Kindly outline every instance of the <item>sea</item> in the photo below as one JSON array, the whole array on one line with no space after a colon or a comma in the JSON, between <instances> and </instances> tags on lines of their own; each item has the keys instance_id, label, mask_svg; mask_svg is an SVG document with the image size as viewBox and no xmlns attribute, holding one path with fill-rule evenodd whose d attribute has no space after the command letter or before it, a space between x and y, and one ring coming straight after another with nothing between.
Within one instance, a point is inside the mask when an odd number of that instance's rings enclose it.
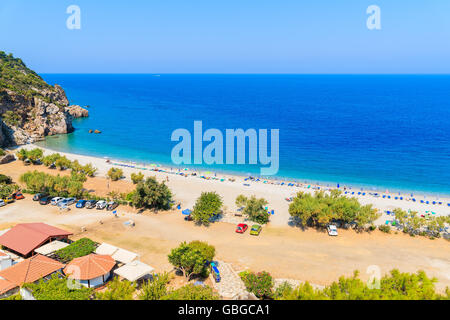
<instances>
[{"instance_id":1,"label":"sea","mask_svg":"<svg viewBox=\"0 0 450 320\"><path fill-rule=\"evenodd\" d=\"M194 121L202 121L203 129L219 129L225 135L226 129L256 129L279 130L279 170L274 179L345 186L382 191L450 195L450 75L318 75L258 74L44 74L40 75L49 83L62 85L71 103L88 107L90 117L74 120L75 131L70 134L49 137L38 144L54 150L149 164L159 164L172 167L188 167L218 174L222 172L256 176L260 174L261 164L222 164L174 165L170 154L177 143L170 140L175 129L186 129L193 134ZM91 134L88 130L100 130L102 134Z\"/></svg>"}]
</instances>

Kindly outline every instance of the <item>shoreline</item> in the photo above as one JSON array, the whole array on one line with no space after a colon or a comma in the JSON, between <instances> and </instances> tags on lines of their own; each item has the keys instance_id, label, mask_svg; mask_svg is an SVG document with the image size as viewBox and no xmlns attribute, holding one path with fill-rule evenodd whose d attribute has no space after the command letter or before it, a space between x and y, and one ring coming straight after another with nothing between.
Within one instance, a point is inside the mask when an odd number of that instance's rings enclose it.
<instances>
[{"instance_id":1,"label":"shoreline","mask_svg":"<svg viewBox=\"0 0 450 320\"><path fill-rule=\"evenodd\" d=\"M368 193L389 194L392 196L400 196L405 197L413 195L415 198L431 200L446 199L450 200L450 193L439 191L415 190L405 188L393 187L386 187L381 185L358 183L342 183L334 181L327 181L318 179L296 178L289 176L280 176L264 177L254 173L246 173L240 171L224 170L213 168L194 167L191 165L182 166L172 165L156 161L137 161L119 157L103 157L100 155L91 155L87 153L82 153L67 151L61 151L44 146L32 143L33 146L56 153L82 156L100 159L108 159L117 163L127 165L132 165L147 168L156 166L167 171L181 171L187 169L188 172L208 175L215 174L218 176L241 178L253 177L256 179L269 181L275 183L292 183L302 185L311 185L311 187L319 187L322 189L338 189L336 185L340 185L340 191L345 189L357 192L361 191ZM24 147L19 145L18 149Z\"/></svg>"},{"instance_id":2,"label":"shoreline","mask_svg":"<svg viewBox=\"0 0 450 320\"><path fill-rule=\"evenodd\" d=\"M338 188L314 184L292 183L276 180L263 179L258 181L257 179L251 180L244 176L214 173L207 175L197 170L166 167L158 164L146 165L130 161L129 162L83 155L72 153L60 152L33 144L18 147L28 149L36 147L41 148L46 155L57 152L71 160L77 160L83 165L91 162L98 170L96 175L105 177L108 170L112 167L120 167L124 172L125 180L129 182L131 173L143 172L145 176L154 176L161 181L167 181L168 186L173 190L175 200L181 203L183 209L192 208L198 196L204 191L215 191L223 197L227 212L231 213L236 212L237 208L234 202L238 194L253 195L264 198L269 201L268 210L274 210L275 214L271 216L271 224L279 226L289 225L290 217L288 210L290 202L285 199L295 196L299 192L307 192L312 193L319 190L326 191ZM343 195L357 198L362 205L371 204L383 214L376 222L377 226L383 224L392 217L385 212L400 208L404 210L418 211L419 215L433 214L437 216L446 215L450 212L450 197L422 196L415 196L415 203L409 194L385 193L375 192L370 190L362 191L355 189L348 189L344 191L342 186L339 190L343 191Z\"/></svg>"}]
</instances>

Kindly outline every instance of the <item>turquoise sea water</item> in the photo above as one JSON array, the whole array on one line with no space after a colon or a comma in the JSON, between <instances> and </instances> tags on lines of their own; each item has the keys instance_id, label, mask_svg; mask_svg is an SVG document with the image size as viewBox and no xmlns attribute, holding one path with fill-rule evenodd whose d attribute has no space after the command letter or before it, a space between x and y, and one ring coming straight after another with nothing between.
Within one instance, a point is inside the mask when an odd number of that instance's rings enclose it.
<instances>
[{"instance_id":1,"label":"turquoise sea water","mask_svg":"<svg viewBox=\"0 0 450 320\"><path fill-rule=\"evenodd\" d=\"M304 181L371 187L380 190L405 190L430 193L450 194L450 76L382 75L131 75L88 75L44 74L44 79L50 83L59 83L65 90L72 104L89 105L90 118L73 121L76 131L71 134L48 138L41 144L56 150L141 162L171 165L171 150L176 143L170 141L172 131L178 128L193 130L194 120L202 120L204 129L215 128L222 130L235 128L280 129L280 178L288 177ZM241 165L204 165L205 169L212 171L227 171L255 175L259 174L259 166ZM98 129L103 132L99 135L89 134L88 129Z\"/></svg>"}]
</instances>

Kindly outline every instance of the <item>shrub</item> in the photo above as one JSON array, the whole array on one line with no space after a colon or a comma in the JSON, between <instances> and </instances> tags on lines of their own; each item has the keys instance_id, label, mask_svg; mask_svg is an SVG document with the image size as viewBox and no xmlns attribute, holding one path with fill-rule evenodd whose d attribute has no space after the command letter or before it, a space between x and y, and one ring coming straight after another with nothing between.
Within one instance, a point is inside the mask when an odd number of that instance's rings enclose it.
<instances>
[{"instance_id":1,"label":"shrub","mask_svg":"<svg viewBox=\"0 0 450 320\"><path fill-rule=\"evenodd\" d=\"M122 281L116 276L112 281L110 281L107 287L107 290L103 292L99 292L95 294L95 299L100 300L133 300L133 296L136 289L135 283L126 280Z\"/></svg>"},{"instance_id":2,"label":"shrub","mask_svg":"<svg viewBox=\"0 0 450 320\"><path fill-rule=\"evenodd\" d=\"M118 168L110 168L110 169L107 174L107 177L111 179L113 181L117 181L121 179L122 179L123 175L123 170Z\"/></svg>"},{"instance_id":3,"label":"shrub","mask_svg":"<svg viewBox=\"0 0 450 320\"><path fill-rule=\"evenodd\" d=\"M172 194L169 188L164 183L158 183L155 177L149 177L143 182L138 183L135 190L131 195L132 199L133 206L139 209L143 208L148 209L168 210L171 206Z\"/></svg>"},{"instance_id":4,"label":"shrub","mask_svg":"<svg viewBox=\"0 0 450 320\"><path fill-rule=\"evenodd\" d=\"M272 291L274 283L272 276L267 272L263 271L256 274L252 272L246 272L241 274L241 278L245 285L248 291L254 294L259 298L265 299L272 298L273 294Z\"/></svg>"},{"instance_id":5,"label":"shrub","mask_svg":"<svg viewBox=\"0 0 450 320\"><path fill-rule=\"evenodd\" d=\"M11 177L1 174L0 175L0 184L11 184L12 182L12 181Z\"/></svg>"},{"instance_id":6,"label":"shrub","mask_svg":"<svg viewBox=\"0 0 450 320\"><path fill-rule=\"evenodd\" d=\"M381 231L385 233L390 233L391 229L389 225L381 225L377 228Z\"/></svg>"},{"instance_id":7,"label":"shrub","mask_svg":"<svg viewBox=\"0 0 450 320\"><path fill-rule=\"evenodd\" d=\"M94 252L96 248L96 243L88 238L83 238L74 242L68 246L55 252L55 255L59 257L63 262L68 262L76 258L85 256L90 254Z\"/></svg>"},{"instance_id":8,"label":"shrub","mask_svg":"<svg viewBox=\"0 0 450 320\"><path fill-rule=\"evenodd\" d=\"M223 203L221 197L215 192L203 192L199 198L198 198L194 207L191 215L194 221L199 224L209 225L211 218L216 215L219 214Z\"/></svg>"},{"instance_id":9,"label":"shrub","mask_svg":"<svg viewBox=\"0 0 450 320\"><path fill-rule=\"evenodd\" d=\"M131 179L134 184L138 184L140 182L144 181L144 173L143 175L140 171L138 174L134 173L131 174Z\"/></svg>"},{"instance_id":10,"label":"shrub","mask_svg":"<svg viewBox=\"0 0 450 320\"><path fill-rule=\"evenodd\" d=\"M186 278L190 280L192 276L196 275L200 275L206 277L209 273L209 269L206 263L208 261L212 261L215 255L215 248L211 246L204 242L198 241L194 241L188 244L184 242L178 247L172 250L168 257L169 262L176 268L181 271Z\"/></svg>"},{"instance_id":11,"label":"shrub","mask_svg":"<svg viewBox=\"0 0 450 320\"><path fill-rule=\"evenodd\" d=\"M139 300L159 300L163 297L167 295L167 285L170 281L170 277L168 273L165 272L159 275L153 275L151 281L147 281L141 288L141 292L139 296Z\"/></svg>"},{"instance_id":12,"label":"shrub","mask_svg":"<svg viewBox=\"0 0 450 320\"><path fill-rule=\"evenodd\" d=\"M33 283L25 284L23 287L31 291L32 295L38 300L89 300L93 293L94 293L94 289L82 286L78 289L74 288L69 288L68 283L69 280L66 278L60 278L55 274L48 280L41 279L38 283Z\"/></svg>"},{"instance_id":13,"label":"shrub","mask_svg":"<svg viewBox=\"0 0 450 320\"><path fill-rule=\"evenodd\" d=\"M218 300L219 296L213 292L212 288L205 286L189 284L182 287L169 293L169 294L165 296L160 300Z\"/></svg>"},{"instance_id":14,"label":"shrub","mask_svg":"<svg viewBox=\"0 0 450 320\"><path fill-rule=\"evenodd\" d=\"M243 213L250 220L256 222L260 224L265 224L269 222L270 214L265 208L267 204L266 200L262 198L259 199L254 196L247 198L243 195L239 195L236 199L236 204L239 206L244 206Z\"/></svg>"}]
</instances>

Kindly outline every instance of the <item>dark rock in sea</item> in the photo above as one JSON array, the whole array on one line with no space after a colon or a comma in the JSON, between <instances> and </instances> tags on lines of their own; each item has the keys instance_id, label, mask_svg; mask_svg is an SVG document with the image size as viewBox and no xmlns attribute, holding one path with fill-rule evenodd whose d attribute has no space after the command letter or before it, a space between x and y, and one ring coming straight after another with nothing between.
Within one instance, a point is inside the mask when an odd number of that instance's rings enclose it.
<instances>
[{"instance_id":1,"label":"dark rock in sea","mask_svg":"<svg viewBox=\"0 0 450 320\"><path fill-rule=\"evenodd\" d=\"M90 128L89 133L93 133L93 130L91 129Z\"/></svg>"}]
</instances>

